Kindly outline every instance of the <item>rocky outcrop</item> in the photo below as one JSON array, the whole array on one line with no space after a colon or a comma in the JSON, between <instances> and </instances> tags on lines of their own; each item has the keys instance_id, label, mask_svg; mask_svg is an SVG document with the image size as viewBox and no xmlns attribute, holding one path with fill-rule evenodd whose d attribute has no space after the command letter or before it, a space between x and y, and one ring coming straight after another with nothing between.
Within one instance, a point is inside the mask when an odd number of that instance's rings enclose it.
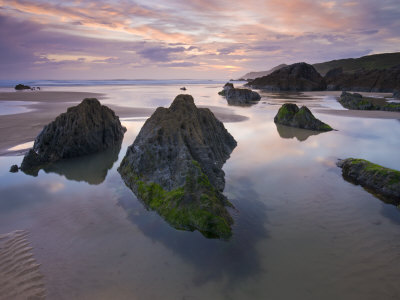
<instances>
[{"instance_id":1,"label":"rocky outcrop","mask_svg":"<svg viewBox=\"0 0 400 300\"><path fill-rule=\"evenodd\" d=\"M261 77L266 76L277 70L287 66L287 64L281 64L267 71L255 72L250 72L246 74L240 79L237 80L253 80Z\"/></svg>"},{"instance_id":2,"label":"rocky outcrop","mask_svg":"<svg viewBox=\"0 0 400 300\"><path fill-rule=\"evenodd\" d=\"M311 130L318 131L329 131L334 130L330 126L324 123L318 119L314 117L310 110L305 106L301 106L300 110L296 104L284 104L279 110L277 114L274 119L274 122L278 124L294 127Z\"/></svg>"},{"instance_id":3,"label":"rocky outcrop","mask_svg":"<svg viewBox=\"0 0 400 300\"><path fill-rule=\"evenodd\" d=\"M24 90L29 89L30 91L31 87L29 86L21 84L17 84L14 88L16 89L14 90Z\"/></svg>"},{"instance_id":4,"label":"rocky outcrop","mask_svg":"<svg viewBox=\"0 0 400 300\"><path fill-rule=\"evenodd\" d=\"M68 108L67 112L60 115L52 122L44 127L35 140L34 145L25 156L21 166L21 170L29 174L35 175L43 165L63 159L78 157L83 155L95 153L109 148L121 144L126 129L121 124L118 118L112 110L105 106L101 105L97 99L93 98L86 98L79 105Z\"/></svg>"},{"instance_id":5,"label":"rocky outcrop","mask_svg":"<svg viewBox=\"0 0 400 300\"><path fill-rule=\"evenodd\" d=\"M232 83L226 83L223 90L218 95L225 96L227 101L229 105L235 105L239 106L244 105L249 105L254 104L261 99L261 96L256 92L249 89L245 89L235 88L234 87Z\"/></svg>"},{"instance_id":6,"label":"rocky outcrop","mask_svg":"<svg viewBox=\"0 0 400 300\"><path fill-rule=\"evenodd\" d=\"M261 77L249 82L247 85L253 88L264 89L272 91L311 91L326 90L326 85L324 79L315 69L312 65L303 62L290 65L279 69L267 76Z\"/></svg>"},{"instance_id":7,"label":"rocky outcrop","mask_svg":"<svg viewBox=\"0 0 400 300\"><path fill-rule=\"evenodd\" d=\"M326 82L328 90L344 90L348 91L371 92L393 92L396 90L400 90L400 65L388 69L372 70L366 70L362 69L354 72L355 73L346 73L342 70L341 72L337 70L334 73L333 70L329 71L324 78Z\"/></svg>"},{"instance_id":8,"label":"rocky outcrop","mask_svg":"<svg viewBox=\"0 0 400 300\"><path fill-rule=\"evenodd\" d=\"M342 174L345 179L353 183L358 184L389 202L399 205L400 203L400 171L389 169L362 159L349 158L344 160L339 160L337 164L342 170Z\"/></svg>"},{"instance_id":9,"label":"rocky outcrop","mask_svg":"<svg viewBox=\"0 0 400 300\"><path fill-rule=\"evenodd\" d=\"M343 107L350 109L359 110L373 110L392 111L396 111L400 112L400 103L392 103L388 102L384 99L380 99L364 97L360 94L356 93L352 93L342 92L341 97L340 95L339 101Z\"/></svg>"},{"instance_id":10,"label":"rocky outcrop","mask_svg":"<svg viewBox=\"0 0 400 300\"><path fill-rule=\"evenodd\" d=\"M197 108L191 95L178 95L169 108L159 107L145 123L134 142L129 148L118 170L126 184L144 203L148 209L155 210L169 223L177 229L190 230L198 230L207 237L229 238L231 234L231 225L233 221L225 206L232 206L222 194L225 185L224 174L221 168L236 146L236 142L210 110L206 108Z\"/></svg>"}]
</instances>

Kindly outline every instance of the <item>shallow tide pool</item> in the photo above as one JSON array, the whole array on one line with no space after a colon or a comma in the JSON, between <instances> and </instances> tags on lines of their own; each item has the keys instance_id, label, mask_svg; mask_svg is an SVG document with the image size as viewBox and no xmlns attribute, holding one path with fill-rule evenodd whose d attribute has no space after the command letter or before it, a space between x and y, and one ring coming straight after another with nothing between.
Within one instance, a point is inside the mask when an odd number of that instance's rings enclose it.
<instances>
[{"instance_id":1,"label":"shallow tide pool","mask_svg":"<svg viewBox=\"0 0 400 300\"><path fill-rule=\"evenodd\" d=\"M8 172L11 164L21 164L22 156L0 157L0 233L27 229L35 258L40 263L49 299L364 299L400 299L400 209L384 203L360 187L343 180L340 169L335 165L337 159L351 157L363 158L384 166L400 170L400 120L354 118L315 113L317 117L337 130L318 134L314 132L274 125L273 118L281 104L287 102L307 105L312 111L320 108L341 109L334 96L262 93L262 101L251 107L228 106L234 113L249 117L246 121L224 125L239 143L224 166L226 185L224 193L237 209L230 210L235 220L232 240L226 241L205 238L198 232L176 231L154 212L148 211L124 184L117 171L120 162L143 125L145 118L124 118L121 123L128 128L121 149L111 149L106 152L57 164L40 172L37 177ZM48 89L106 93L105 103L136 107L168 106L179 92L179 85L155 86L138 86L52 87ZM186 85L198 105L228 107L225 99L217 95L221 85Z\"/></svg>"}]
</instances>

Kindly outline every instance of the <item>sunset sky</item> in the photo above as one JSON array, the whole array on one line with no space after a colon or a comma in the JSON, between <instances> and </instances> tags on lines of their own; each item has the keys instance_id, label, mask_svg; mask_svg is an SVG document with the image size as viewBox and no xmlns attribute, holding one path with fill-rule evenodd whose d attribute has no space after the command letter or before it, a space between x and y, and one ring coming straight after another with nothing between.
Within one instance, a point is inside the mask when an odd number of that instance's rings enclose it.
<instances>
[{"instance_id":1,"label":"sunset sky","mask_svg":"<svg viewBox=\"0 0 400 300\"><path fill-rule=\"evenodd\" d=\"M67 1L33 0L16 1L0 0L0 79L73 79L198 78L223 79L240 76L250 71L266 70L279 64L304 61L309 63L388 52L400 51L400 0L349 0L327 1L299 0L256 0L236 1L219 0L85 1Z\"/></svg>"}]
</instances>

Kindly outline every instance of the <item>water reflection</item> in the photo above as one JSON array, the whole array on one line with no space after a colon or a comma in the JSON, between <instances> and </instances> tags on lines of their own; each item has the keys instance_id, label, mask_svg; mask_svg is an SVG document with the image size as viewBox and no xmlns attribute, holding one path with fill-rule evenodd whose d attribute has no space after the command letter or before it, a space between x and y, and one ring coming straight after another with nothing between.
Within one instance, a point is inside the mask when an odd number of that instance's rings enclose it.
<instances>
[{"instance_id":1,"label":"water reflection","mask_svg":"<svg viewBox=\"0 0 400 300\"><path fill-rule=\"evenodd\" d=\"M125 209L128 215L128 219L137 226L147 236L155 241L160 242L182 258L188 263L193 264L197 272L193 282L196 286L223 279L228 279L228 284L237 283L249 278L253 278L263 272L261 261L261 257L256 248L258 242L268 237L268 233L264 225L267 219L266 212L266 206L260 200L260 196L256 193L249 178L239 178L234 180L235 185L229 186L229 198L239 212L230 211L234 217L233 236L229 241L224 241L204 238L198 231L190 232L175 230L167 224L154 212L146 211L128 189L122 190L118 201L119 205Z\"/></svg>"},{"instance_id":2,"label":"water reflection","mask_svg":"<svg viewBox=\"0 0 400 300\"><path fill-rule=\"evenodd\" d=\"M281 138L290 139L295 138L299 141L304 141L308 139L311 136L320 134L321 132L303 129L288 126L277 124L275 124L277 128L277 130Z\"/></svg>"},{"instance_id":3,"label":"water reflection","mask_svg":"<svg viewBox=\"0 0 400 300\"><path fill-rule=\"evenodd\" d=\"M90 155L87 155L80 157L63 160L43 166L42 169L47 173L55 173L66 177L66 179L76 181L83 181L93 185L100 185L105 179L109 170L111 169L113 165L118 159L118 155L122 145L117 145L119 146L112 147L104 151ZM37 177L39 170L35 170L35 172L24 172L28 175Z\"/></svg>"}]
</instances>

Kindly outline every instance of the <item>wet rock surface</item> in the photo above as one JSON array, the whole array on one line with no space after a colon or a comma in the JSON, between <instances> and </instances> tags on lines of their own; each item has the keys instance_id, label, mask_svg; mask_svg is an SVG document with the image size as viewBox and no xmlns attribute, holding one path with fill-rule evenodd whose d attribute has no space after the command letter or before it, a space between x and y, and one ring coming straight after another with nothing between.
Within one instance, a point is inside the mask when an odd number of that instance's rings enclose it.
<instances>
[{"instance_id":1,"label":"wet rock surface","mask_svg":"<svg viewBox=\"0 0 400 300\"><path fill-rule=\"evenodd\" d=\"M223 90L218 95L225 96L227 101L229 105L239 105L237 106L245 105L249 105L254 104L261 99L261 96L256 92L249 89L234 88L234 85L231 83L226 83Z\"/></svg>"},{"instance_id":2,"label":"wet rock surface","mask_svg":"<svg viewBox=\"0 0 400 300\"><path fill-rule=\"evenodd\" d=\"M313 66L303 62L297 63L281 68L266 76L252 80L247 85L253 88L264 89L272 91L318 91L326 89L326 85L322 76L317 72Z\"/></svg>"},{"instance_id":3,"label":"wet rock surface","mask_svg":"<svg viewBox=\"0 0 400 300\"><path fill-rule=\"evenodd\" d=\"M400 204L400 171L386 168L363 159L348 158L348 159L340 160L336 163L342 170L342 174L345 179L355 184L358 184L375 194L379 196L382 200L398 205Z\"/></svg>"},{"instance_id":4,"label":"wet rock surface","mask_svg":"<svg viewBox=\"0 0 400 300\"><path fill-rule=\"evenodd\" d=\"M366 70L362 69L354 72L355 73L345 73L342 69L338 68L329 71L324 78L326 82L328 90L344 90L348 91L371 92L393 92L396 90L400 90L400 65L388 69L374 70Z\"/></svg>"},{"instance_id":5,"label":"wet rock surface","mask_svg":"<svg viewBox=\"0 0 400 300\"><path fill-rule=\"evenodd\" d=\"M289 126L299 128L317 131L329 131L334 130L330 126L317 119L305 105L300 108L295 104L288 103L283 105L282 105L274 119L274 122L277 124Z\"/></svg>"},{"instance_id":6,"label":"wet rock surface","mask_svg":"<svg viewBox=\"0 0 400 300\"><path fill-rule=\"evenodd\" d=\"M118 118L112 110L105 106L101 105L97 99L93 98L86 98L79 105L68 108L67 112L60 115L52 122L45 126L39 135L36 137L33 148L25 155L21 166L21 170L34 176L43 165L65 159L77 157L102 151L111 147L117 146L121 144L126 129L122 126Z\"/></svg>"},{"instance_id":7,"label":"wet rock surface","mask_svg":"<svg viewBox=\"0 0 400 300\"><path fill-rule=\"evenodd\" d=\"M223 125L208 108L196 108L192 95L178 95L169 108L159 107L145 123L134 142L129 148L118 170L126 184L144 203L148 209L155 210L169 223L175 228L185 230L198 230L207 237L220 238L229 238L231 234L231 227L233 220L225 206L232 206L222 193L225 185L224 174L221 168L236 146L236 142Z\"/></svg>"}]
</instances>

